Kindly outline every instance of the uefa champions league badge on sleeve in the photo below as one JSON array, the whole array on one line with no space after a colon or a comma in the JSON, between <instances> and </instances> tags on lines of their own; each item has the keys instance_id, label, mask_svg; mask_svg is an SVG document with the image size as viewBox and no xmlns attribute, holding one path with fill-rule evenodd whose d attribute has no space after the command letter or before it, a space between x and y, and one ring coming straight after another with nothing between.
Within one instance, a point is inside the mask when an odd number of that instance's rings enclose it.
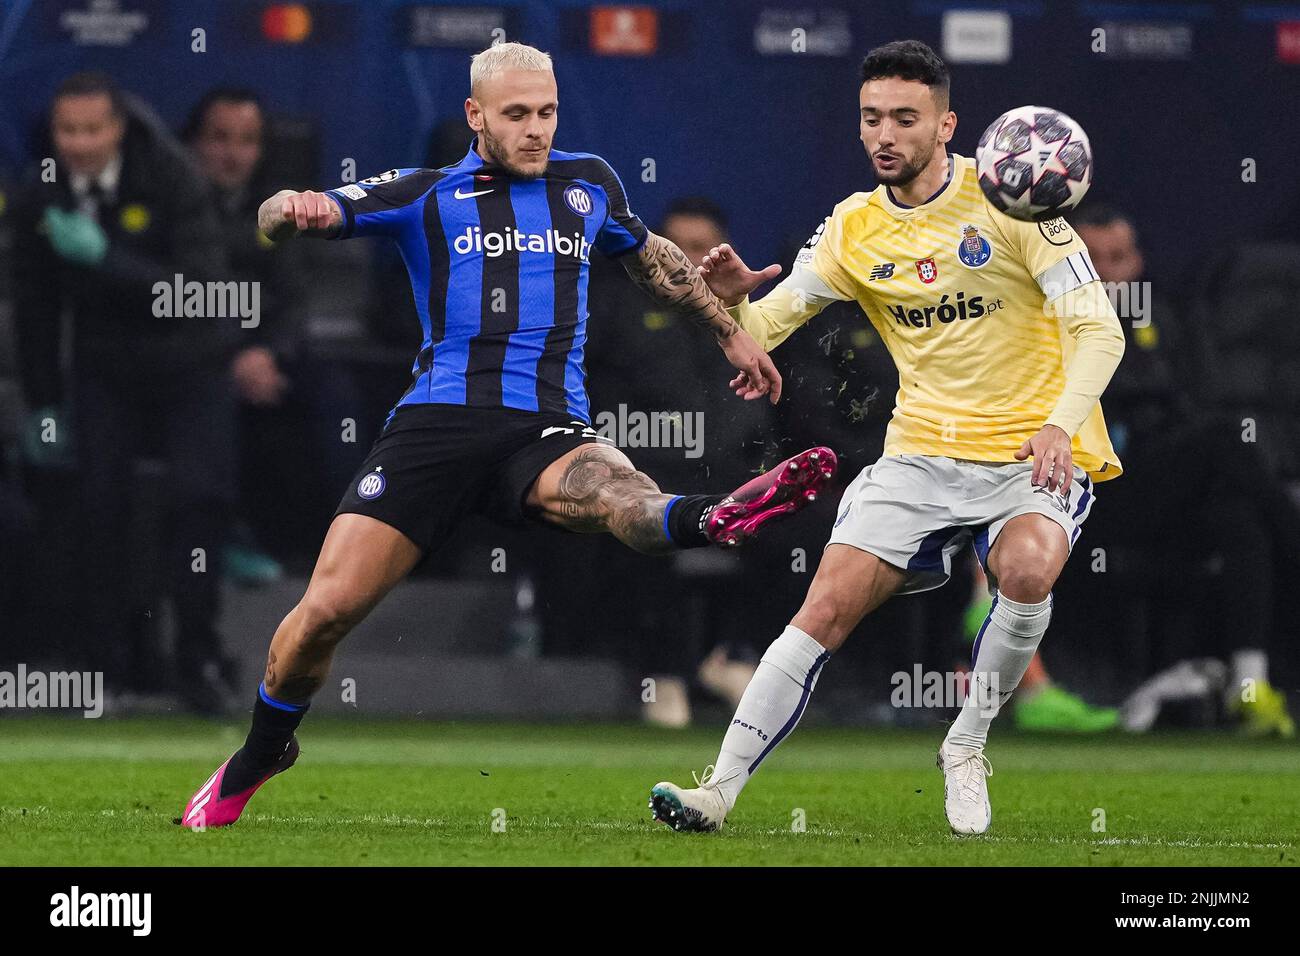
<instances>
[{"instance_id":1,"label":"uefa champions league badge on sleeve","mask_svg":"<svg viewBox=\"0 0 1300 956\"><path fill-rule=\"evenodd\" d=\"M977 269L983 267L991 259L992 249L988 240L981 236L976 226L968 224L962 229L962 238L957 251L960 262L968 268Z\"/></svg>"},{"instance_id":2,"label":"uefa champions league badge on sleeve","mask_svg":"<svg viewBox=\"0 0 1300 956\"><path fill-rule=\"evenodd\" d=\"M364 500L372 500L382 495L386 487L386 479L382 472L382 467L377 467L374 471L362 477L357 486L357 495Z\"/></svg>"}]
</instances>

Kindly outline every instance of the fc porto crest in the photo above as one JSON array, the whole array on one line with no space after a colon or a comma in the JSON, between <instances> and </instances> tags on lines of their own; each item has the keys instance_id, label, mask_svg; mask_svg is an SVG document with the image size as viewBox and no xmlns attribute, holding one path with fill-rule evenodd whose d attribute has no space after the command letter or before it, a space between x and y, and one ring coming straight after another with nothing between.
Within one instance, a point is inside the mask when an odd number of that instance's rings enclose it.
<instances>
[{"instance_id":1,"label":"fc porto crest","mask_svg":"<svg viewBox=\"0 0 1300 956\"><path fill-rule=\"evenodd\" d=\"M593 208L593 201L590 193L582 185L574 184L566 188L563 195L566 205L575 213L584 217L590 214Z\"/></svg>"},{"instance_id":2,"label":"fc porto crest","mask_svg":"<svg viewBox=\"0 0 1300 956\"><path fill-rule=\"evenodd\" d=\"M963 228L961 241L957 249L959 261L968 268L977 269L985 266L992 256L992 249L990 243L981 236L977 227L969 224Z\"/></svg>"},{"instance_id":3,"label":"fc porto crest","mask_svg":"<svg viewBox=\"0 0 1300 956\"><path fill-rule=\"evenodd\" d=\"M915 261L915 266L919 277L922 282L928 284L933 283L937 278L938 273L936 263L933 257Z\"/></svg>"},{"instance_id":4,"label":"fc porto crest","mask_svg":"<svg viewBox=\"0 0 1300 956\"><path fill-rule=\"evenodd\" d=\"M366 474L359 482L356 489L357 496L365 500L372 500L382 495L386 487L386 480L382 472L382 468L376 468L373 472Z\"/></svg>"}]
</instances>

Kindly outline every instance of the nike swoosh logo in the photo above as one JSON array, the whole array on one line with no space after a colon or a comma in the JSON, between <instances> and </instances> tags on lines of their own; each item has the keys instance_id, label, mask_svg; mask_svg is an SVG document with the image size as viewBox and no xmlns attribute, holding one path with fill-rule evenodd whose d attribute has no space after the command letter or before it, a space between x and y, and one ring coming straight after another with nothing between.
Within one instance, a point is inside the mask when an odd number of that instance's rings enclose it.
<instances>
[{"instance_id":1,"label":"nike swoosh logo","mask_svg":"<svg viewBox=\"0 0 1300 956\"><path fill-rule=\"evenodd\" d=\"M491 189L466 193L461 192L460 188L457 188L454 194L455 199L465 199L488 194L495 191Z\"/></svg>"}]
</instances>

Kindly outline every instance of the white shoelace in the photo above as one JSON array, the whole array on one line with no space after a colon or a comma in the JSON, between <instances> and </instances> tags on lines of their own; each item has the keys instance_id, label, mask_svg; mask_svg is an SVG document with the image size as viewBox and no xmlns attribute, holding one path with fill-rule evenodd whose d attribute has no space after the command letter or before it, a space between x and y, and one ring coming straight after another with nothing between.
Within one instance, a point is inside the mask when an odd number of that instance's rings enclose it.
<instances>
[{"instance_id":1,"label":"white shoelace","mask_svg":"<svg viewBox=\"0 0 1300 956\"><path fill-rule=\"evenodd\" d=\"M979 783L981 782L980 772L982 768L985 777L990 777L994 774L990 762L982 751L975 751L965 757L958 758L952 771L957 777L957 783L960 791L973 800L981 798Z\"/></svg>"},{"instance_id":2,"label":"white shoelace","mask_svg":"<svg viewBox=\"0 0 1300 956\"><path fill-rule=\"evenodd\" d=\"M733 779L741 773L741 768L733 767L719 779L712 779L715 772L715 765L708 765L700 776L692 770L692 775L698 788L703 789L715 789L721 784Z\"/></svg>"}]
</instances>

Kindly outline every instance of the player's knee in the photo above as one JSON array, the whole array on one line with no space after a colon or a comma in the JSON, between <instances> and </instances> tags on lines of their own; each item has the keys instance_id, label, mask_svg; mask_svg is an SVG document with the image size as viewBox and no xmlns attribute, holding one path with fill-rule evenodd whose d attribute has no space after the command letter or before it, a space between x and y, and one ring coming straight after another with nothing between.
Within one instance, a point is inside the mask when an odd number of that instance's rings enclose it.
<instances>
[{"instance_id":1,"label":"player's knee","mask_svg":"<svg viewBox=\"0 0 1300 956\"><path fill-rule=\"evenodd\" d=\"M356 623L357 616L350 602L337 595L326 593L308 593L300 603L297 610L299 616L297 634L302 643L312 645L333 645L341 641Z\"/></svg>"},{"instance_id":2,"label":"player's knee","mask_svg":"<svg viewBox=\"0 0 1300 956\"><path fill-rule=\"evenodd\" d=\"M1024 555L1003 561L997 576L999 592L1016 601L1028 603L1037 603L1046 599L1056 580L1056 568L1050 556L1025 553Z\"/></svg>"},{"instance_id":3,"label":"player's knee","mask_svg":"<svg viewBox=\"0 0 1300 956\"><path fill-rule=\"evenodd\" d=\"M835 601L833 596L808 598L791 623L805 632L831 651L837 650L843 643L857 622L847 611Z\"/></svg>"}]
</instances>

